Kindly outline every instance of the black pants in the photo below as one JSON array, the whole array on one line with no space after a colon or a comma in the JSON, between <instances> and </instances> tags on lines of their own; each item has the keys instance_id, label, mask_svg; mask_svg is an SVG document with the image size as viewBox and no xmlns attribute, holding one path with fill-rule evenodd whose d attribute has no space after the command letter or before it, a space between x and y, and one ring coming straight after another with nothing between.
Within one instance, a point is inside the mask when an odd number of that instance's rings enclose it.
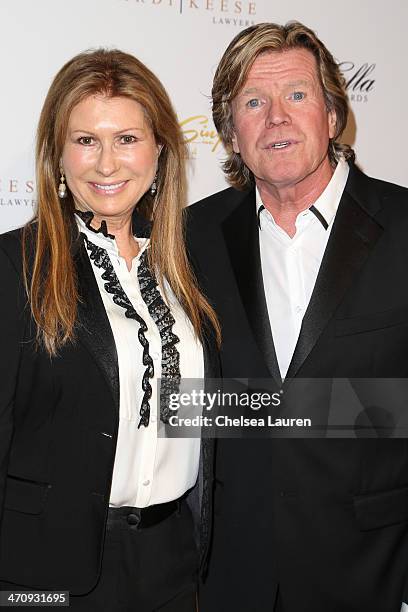
<instances>
[{"instance_id":1,"label":"black pants","mask_svg":"<svg viewBox=\"0 0 408 612\"><path fill-rule=\"evenodd\" d=\"M87 596L70 596L70 609L93 612L196 612L197 549L193 537L193 524L190 510L184 500L180 505L180 509L158 524L145 529L139 529L134 525L130 525L126 521L131 509L118 509L109 512L100 579L94 589ZM19 590L16 585L0 582L0 590ZM37 610L51 610L56 608L36 607ZM23 586L22 590L30 590Z\"/></svg>"}]
</instances>

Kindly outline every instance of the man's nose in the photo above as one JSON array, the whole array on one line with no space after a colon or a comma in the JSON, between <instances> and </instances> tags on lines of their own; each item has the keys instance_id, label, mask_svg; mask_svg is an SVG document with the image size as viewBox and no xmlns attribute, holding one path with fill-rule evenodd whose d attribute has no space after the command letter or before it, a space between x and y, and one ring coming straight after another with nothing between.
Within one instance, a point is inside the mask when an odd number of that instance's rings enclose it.
<instances>
[{"instance_id":1,"label":"man's nose","mask_svg":"<svg viewBox=\"0 0 408 612\"><path fill-rule=\"evenodd\" d=\"M100 149L97 160L96 169L98 173L104 176L109 176L113 174L118 170L120 165L118 156L111 145L103 145Z\"/></svg>"},{"instance_id":2,"label":"man's nose","mask_svg":"<svg viewBox=\"0 0 408 612\"><path fill-rule=\"evenodd\" d=\"M289 124L291 120L289 113L284 102L284 101L278 99L270 102L265 122L267 128L271 128L278 125L285 124Z\"/></svg>"}]
</instances>

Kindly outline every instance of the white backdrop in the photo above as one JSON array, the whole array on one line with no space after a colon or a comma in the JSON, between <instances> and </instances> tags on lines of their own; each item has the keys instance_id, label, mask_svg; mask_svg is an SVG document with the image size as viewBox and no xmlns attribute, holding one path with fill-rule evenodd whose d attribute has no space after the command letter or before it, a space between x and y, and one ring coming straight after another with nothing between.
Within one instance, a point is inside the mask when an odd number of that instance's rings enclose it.
<instances>
[{"instance_id":1,"label":"white backdrop","mask_svg":"<svg viewBox=\"0 0 408 612\"><path fill-rule=\"evenodd\" d=\"M405 75L405 25L408 20L408 2L399 0L343 0L334 4L323 0L252 0L36 0L0 0L0 47L1 69L0 124L0 232L21 225L32 215L35 204L33 157L35 128L46 91L56 71L71 57L84 49L100 46L117 47L134 54L148 65L161 79L171 95L186 137L190 144L190 202L223 188L225 184L219 165L223 155L211 118L210 99L212 77L223 50L238 31L253 23L272 21L283 23L291 19L300 20L315 30L341 64L348 83L352 114L346 140L354 146L360 166L371 175L408 186L406 143L408 139L408 124L405 108L408 97L408 84Z\"/></svg>"}]
</instances>

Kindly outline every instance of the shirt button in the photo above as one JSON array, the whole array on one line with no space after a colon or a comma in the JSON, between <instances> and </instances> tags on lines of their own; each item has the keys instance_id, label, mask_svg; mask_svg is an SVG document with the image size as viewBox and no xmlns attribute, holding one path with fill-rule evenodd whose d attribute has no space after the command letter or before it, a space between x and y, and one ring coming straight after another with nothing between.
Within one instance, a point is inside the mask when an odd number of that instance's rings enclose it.
<instances>
[{"instance_id":1,"label":"shirt button","mask_svg":"<svg viewBox=\"0 0 408 612\"><path fill-rule=\"evenodd\" d=\"M301 313L303 309L302 308L301 306L297 306L295 309L296 313Z\"/></svg>"},{"instance_id":2,"label":"shirt button","mask_svg":"<svg viewBox=\"0 0 408 612\"><path fill-rule=\"evenodd\" d=\"M159 355L160 356L158 351L153 351L151 354L152 358L155 360L159 359Z\"/></svg>"},{"instance_id":3,"label":"shirt button","mask_svg":"<svg viewBox=\"0 0 408 612\"><path fill-rule=\"evenodd\" d=\"M148 486L150 484L150 480L149 479L145 479L147 480L144 480L142 484L144 485L142 486Z\"/></svg>"},{"instance_id":4,"label":"shirt button","mask_svg":"<svg viewBox=\"0 0 408 612\"><path fill-rule=\"evenodd\" d=\"M154 423L158 420L157 419L155 415L151 415L150 417L150 421L153 423Z\"/></svg>"}]
</instances>

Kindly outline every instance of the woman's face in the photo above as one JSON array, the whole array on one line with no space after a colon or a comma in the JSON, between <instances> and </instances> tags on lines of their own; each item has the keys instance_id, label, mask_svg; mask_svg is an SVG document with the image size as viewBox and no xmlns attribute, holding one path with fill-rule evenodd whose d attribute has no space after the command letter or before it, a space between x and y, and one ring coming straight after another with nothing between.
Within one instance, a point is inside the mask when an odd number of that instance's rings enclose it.
<instances>
[{"instance_id":1,"label":"woman's face","mask_svg":"<svg viewBox=\"0 0 408 612\"><path fill-rule=\"evenodd\" d=\"M108 97L91 95L75 106L70 115L66 139L61 158L67 184L79 209L93 211L96 218L119 221L128 218L138 202L152 184L157 168L157 164L160 147L156 142L147 118L140 104L125 97Z\"/></svg>"}]
</instances>

